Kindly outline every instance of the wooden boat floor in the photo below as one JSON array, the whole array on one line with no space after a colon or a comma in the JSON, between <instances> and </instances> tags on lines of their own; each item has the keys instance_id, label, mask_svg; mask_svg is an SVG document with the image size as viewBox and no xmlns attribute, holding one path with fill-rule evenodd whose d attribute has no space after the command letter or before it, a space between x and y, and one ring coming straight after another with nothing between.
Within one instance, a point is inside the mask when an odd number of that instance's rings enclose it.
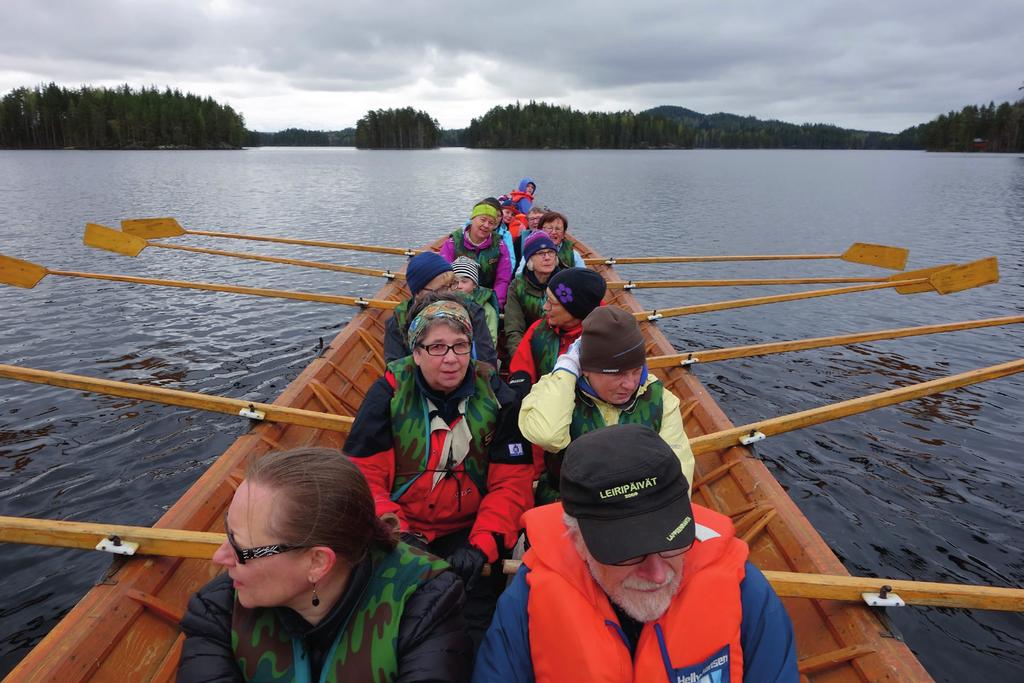
<instances>
[{"instance_id":1,"label":"wooden boat floor","mask_svg":"<svg viewBox=\"0 0 1024 683\"><path fill-rule=\"evenodd\" d=\"M6 681L119 681L174 681L182 640L177 624L190 595L219 572L209 561L160 558L114 559L110 571L10 673ZM761 461L748 448L737 447L698 456L694 484L694 501L733 517L738 535L749 543L752 561L761 569L840 574L847 571ZM802 681L831 682L932 681L906 644L871 609L863 605L824 600L790 598L783 601L794 625ZM382 345L384 324L390 312L363 309L276 400L275 404L354 416L371 384L384 372ZM261 423L237 439L157 523L157 527L223 532L223 516L250 460L273 450L312 445L341 448L344 434L295 426ZM686 431L692 437L734 427L698 379L686 369L679 367L656 371L659 379L681 399ZM650 356L676 352L654 323L641 323ZM609 290L609 301L631 311L644 310L627 290ZM390 282L373 297L401 301L408 295L402 285ZM607 280L621 280L610 266L595 266ZM581 243L576 244L586 258L600 256Z\"/></svg>"}]
</instances>

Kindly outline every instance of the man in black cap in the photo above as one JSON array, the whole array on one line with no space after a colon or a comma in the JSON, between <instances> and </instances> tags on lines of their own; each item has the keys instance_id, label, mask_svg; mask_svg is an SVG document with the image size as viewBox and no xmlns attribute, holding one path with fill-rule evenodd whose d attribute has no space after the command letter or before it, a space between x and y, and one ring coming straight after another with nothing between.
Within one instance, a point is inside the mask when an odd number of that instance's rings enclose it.
<instances>
[{"instance_id":1,"label":"man in black cap","mask_svg":"<svg viewBox=\"0 0 1024 683\"><path fill-rule=\"evenodd\" d=\"M692 481L694 458L683 425L678 396L669 391L647 370L644 338L633 315L619 307L611 305L596 308L583 320L581 337L556 361L552 372L539 379L524 399L519 417L520 430L525 438L545 451L545 474L540 475L537 491L537 504L556 500L558 474L562 453L569 443L586 433L607 425L622 424L643 424L658 432L677 455L687 481Z\"/></svg>"},{"instance_id":2,"label":"man in black cap","mask_svg":"<svg viewBox=\"0 0 1024 683\"><path fill-rule=\"evenodd\" d=\"M736 537L730 518L689 502L688 485L674 451L652 430L640 425L616 425L591 432L570 444L561 473L562 502L536 508L523 515L530 547L516 576L499 601L497 611L477 656L473 683L571 681L778 681L798 681L793 627L780 601L760 571L747 561L748 546Z\"/></svg>"}]
</instances>

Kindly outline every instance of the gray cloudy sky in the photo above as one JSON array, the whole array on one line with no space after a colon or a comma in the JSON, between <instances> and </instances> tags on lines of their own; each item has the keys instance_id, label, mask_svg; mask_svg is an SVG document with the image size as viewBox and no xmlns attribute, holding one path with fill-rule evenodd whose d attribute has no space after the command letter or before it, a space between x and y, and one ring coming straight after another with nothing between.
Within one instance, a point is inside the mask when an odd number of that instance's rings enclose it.
<instances>
[{"instance_id":1,"label":"gray cloudy sky","mask_svg":"<svg viewBox=\"0 0 1024 683\"><path fill-rule=\"evenodd\" d=\"M231 104L244 115L248 128L273 131L290 126L334 130L353 125L369 109L410 106L430 112L445 127L462 127L492 107L514 101L543 100L586 110L610 111L673 104L708 113L720 111L797 122L826 122L854 128L897 131L967 104L1019 99L1024 78L1024 3L1019 0L896 0L889 2L802 0L665 0L509 2L492 6L470 1L264 0L0 0L0 94L19 86L55 81L62 85L169 85Z\"/></svg>"}]
</instances>

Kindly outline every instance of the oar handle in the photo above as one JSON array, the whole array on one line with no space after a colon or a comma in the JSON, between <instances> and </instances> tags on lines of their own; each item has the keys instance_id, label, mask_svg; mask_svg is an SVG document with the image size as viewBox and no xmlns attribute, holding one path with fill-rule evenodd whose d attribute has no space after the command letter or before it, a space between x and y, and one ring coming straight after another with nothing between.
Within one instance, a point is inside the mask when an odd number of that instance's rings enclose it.
<instances>
[{"instance_id":1,"label":"oar handle","mask_svg":"<svg viewBox=\"0 0 1024 683\"><path fill-rule=\"evenodd\" d=\"M68 373L49 371L4 364L0 364L0 377L10 379L155 402L239 416L241 410L255 410L265 413L265 420L292 424L307 427L348 433L353 422L353 417L328 414L288 407L204 394L95 378Z\"/></svg>"},{"instance_id":2,"label":"oar handle","mask_svg":"<svg viewBox=\"0 0 1024 683\"><path fill-rule=\"evenodd\" d=\"M740 439L759 433L768 436L783 433L906 401L1014 374L1024 370L1024 358L921 383L856 398L726 430L692 438L690 443L694 456L741 444Z\"/></svg>"},{"instance_id":3,"label":"oar handle","mask_svg":"<svg viewBox=\"0 0 1024 683\"><path fill-rule=\"evenodd\" d=\"M365 299L354 297L241 286L128 276L74 271L53 270L49 268L48 274L55 275L112 281L208 291L244 294L258 296L344 305L387 310L393 310L399 303L387 300Z\"/></svg>"},{"instance_id":4,"label":"oar handle","mask_svg":"<svg viewBox=\"0 0 1024 683\"><path fill-rule=\"evenodd\" d=\"M406 249L391 247L339 242L253 235L202 230L185 230L185 234L245 240L287 244L330 248L397 255L411 257L423 250L416 249Z\"/></svg>"}]
</instances>

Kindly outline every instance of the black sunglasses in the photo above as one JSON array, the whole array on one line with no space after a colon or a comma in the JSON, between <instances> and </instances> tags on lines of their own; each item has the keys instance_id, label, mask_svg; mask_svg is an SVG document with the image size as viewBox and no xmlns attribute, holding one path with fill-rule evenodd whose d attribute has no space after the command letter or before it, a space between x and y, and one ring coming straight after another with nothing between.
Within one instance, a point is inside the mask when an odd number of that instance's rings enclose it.
<instances>
[{"instance_id":1,"label":"black sunglasses","mask_svg":"<svg viewBox=\"0 0 1024 683\"><path fill-rule=\"evenodd\" d=\"M245 549L239 547L235 541L232 533L228 527L226 514L225 512L224 525L227 539L235 554L239 564L244 565L247 561L259 558L272 556L293 550L306 548L308 546L280 544L276 544Z\"/></svg>"}]
</instances>

